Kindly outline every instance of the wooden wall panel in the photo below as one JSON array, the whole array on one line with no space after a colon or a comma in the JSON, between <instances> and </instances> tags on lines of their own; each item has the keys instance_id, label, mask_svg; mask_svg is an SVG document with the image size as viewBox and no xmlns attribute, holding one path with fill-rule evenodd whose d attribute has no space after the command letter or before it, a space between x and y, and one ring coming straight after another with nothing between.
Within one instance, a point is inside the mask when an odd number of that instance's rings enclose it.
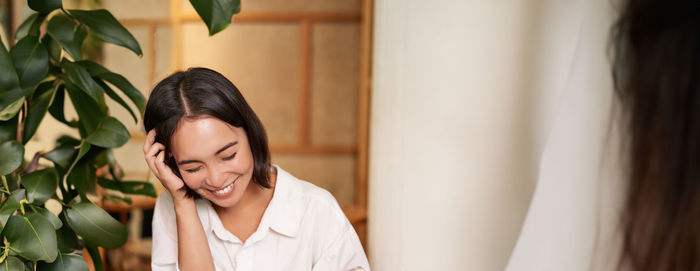
<instances>
[{"instance_id":1,"label":"wooden wall panel","mask_svg":"<svg viewBox=\"0 0 700 271\"><path fill-rule=\"evenodd\" d=\"M136 18L153 20L154 19L167 19L170 15L170 8L169 6L170 0L100 0L102 7L110 11L116 18L123 19L134 19Z\"/></svg>"},{"instance_id":2,"label":"wooden wall panel","mask_svg":"<svg viewBox=\"0 0 700 271\"><path fill-rule=\"evenodd\" d=\"M355 23L316 23L312 29L313 48L312 53L312 66L311 70L313 77L311 88L311 145L333 145L354 146L356 142L357 110L359 79L359 26Z\"/></svg>"},{"instance_id":3,"label":"wooden wall panel","mask_svg":"<svg viewBox=\"0 0 700 271\"><path fill-rule=\"evenodd\" d=\"M242 8L245 12L288 12L292 11L309 12L325 11L338 12L359 12L360 8L360 0L336 0L332 1L328 0L246 0L242 1L241 0ZM194 11L188 0L180 0L181 6L181 10L185 12Z\"/></svg>"},{"instance_id":4,"label":"wooden wall panel","mask_svg":"<svg viewBox=\"0 0 700 271\"><path fill-rule=\"evenodd\" d=\"M155 27L154 40L154 69L153 73L154 75L152 84L153 86L173 72L171 69L171 56L172 44L171 46L172 35L170 27L166 26L159 25Z\"/></svg>"},{"instance_id":5,"label":"wooden wall panel","mask_svg":"<svg viewBox=\"0 0 700 271\"><path fill-rule=\"evenodd\" d=\"M296 177L310 182L324 188L333 194L341 204L353 204L355 195L354 193L355 159L353 155L342 154L328 155L321 154L309 155L279 154L273 154L272 158L273 162Z\"/></svg>"},{"instance_id":6,"label":"wooden wall panel","mask_svg":"<svg viewBox=\"0 0 700 271\"><path fill-rule=\"evenodd\" d=\"M299 26L284 24L266 25L234 25L212 37L209 37L204 24L186 23L183 27L183 68L198 66L209 67L222 73L236 85L261 119L268 133L270 144L294 144L299 141L297 124L300 119L300 110L298 105L300 72L299 67Z\"/></svg>"}]
</instances>

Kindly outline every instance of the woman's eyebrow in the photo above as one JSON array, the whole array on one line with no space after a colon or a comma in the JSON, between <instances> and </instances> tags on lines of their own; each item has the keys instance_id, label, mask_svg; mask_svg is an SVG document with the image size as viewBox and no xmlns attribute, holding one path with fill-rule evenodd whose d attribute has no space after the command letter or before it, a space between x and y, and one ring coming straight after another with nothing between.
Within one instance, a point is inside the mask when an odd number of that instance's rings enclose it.
<instances>
[{"instance_id":1,"label":"woman's eyebrow","mask_svg":"<svg viewBox=\"0 0 700 271\"><path fill-rule=\"evenodd\" d=\"M177 163L178 166L190 163L197 163L197 162L201 163L201 161L197 160L184 160Z\"/></svg>"},{"instance_id":2,"label":"woman's eyebrow","mask_svg":"<svg viewBox=\"0 0 700 271\"><path fill-rule=\"evenodd\" d=\"M235 145L239 142L237 141L233 142L227 144L218 150L215 154L216 155L217 155L224 151L230 147Z\"/></svg>"}]
</instances>

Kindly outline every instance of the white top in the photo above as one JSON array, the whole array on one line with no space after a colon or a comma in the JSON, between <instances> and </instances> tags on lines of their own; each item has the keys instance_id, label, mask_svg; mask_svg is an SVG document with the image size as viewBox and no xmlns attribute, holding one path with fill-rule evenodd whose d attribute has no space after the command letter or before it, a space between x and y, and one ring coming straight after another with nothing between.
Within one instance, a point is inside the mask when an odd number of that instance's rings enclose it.
<instances>
[{"instance_id":1,"label":"white top","mask_svg":"<svg viewBox=\"0 0 700 271\"><path fill-rule=\"evenodd\" d=\"M537 186L518 241L505 271L533 271L564 270L569 271L616 270L621 246L620 214L624 206L625 176L623 134L620 130L619 113L614 95L609 59L606 54L609 48L610 29L616 13L609 0L576 0L572 1L550 1L541 17L547 24L543 36L554 42L542 55L550 65L542 70L543 77L566 78L544 86L551 87L552 108L547 132L548 137L541 156Z\"/></svg>"},{"instance_id":2,"label":"white top","mask_svg":"<svg viewBox=\"0 0 700 271\"><path fill-rule=\"evenodd\" d=\"M204 199L196 199L196 208L207 238L216 270L370 270L368 262L356 232L331 194L325 190L305 181L299 180L287 172L277 167L277 178L273 197L264 213L257 230L243 243L225 228L209 201ZM166 190L156 202L152 224L153 231L152 254L152 270L177 270L178 253L177 228L172 198Z\"/></svg>"}]
</instances>

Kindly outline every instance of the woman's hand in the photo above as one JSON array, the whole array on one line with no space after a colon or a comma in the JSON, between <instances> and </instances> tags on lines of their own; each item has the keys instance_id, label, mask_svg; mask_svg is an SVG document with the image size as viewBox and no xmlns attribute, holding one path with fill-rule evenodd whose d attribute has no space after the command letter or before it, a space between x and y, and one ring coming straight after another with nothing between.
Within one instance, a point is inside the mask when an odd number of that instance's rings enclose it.
<instances>
[{"instance_id":1,"label":"woman's hand","mask_svg":"<svg viewBox=\"0 0 700 271\"><path fill-rule=\"evenodd\" d=\"M179 270L215 270L215 268L208 243L196 207L194 199L186 196L184 181L175 175L172 169L165 164L165 146L155 141L156 134L155 129L149 132L143 147L146 162L154 174L172 195L177 226L178 264Z\"/></svg>"},{"instance_id":2,"label":"woman's hand","mask_svg":"<svg viewBox=\"0 0 700 271\"><path fill-rule=\"evenodd\" d=\"M147 164L153 173L170 193L172 196L174 201L185 199L187 199L185 189L182 189L185 185L183 180L176 176L171 168L164 163L165 155L165 147L162 143L155 142L156 133L154 128L147 135L146 141L143 146L143 150Z\"/></svg>"}]
</instances>

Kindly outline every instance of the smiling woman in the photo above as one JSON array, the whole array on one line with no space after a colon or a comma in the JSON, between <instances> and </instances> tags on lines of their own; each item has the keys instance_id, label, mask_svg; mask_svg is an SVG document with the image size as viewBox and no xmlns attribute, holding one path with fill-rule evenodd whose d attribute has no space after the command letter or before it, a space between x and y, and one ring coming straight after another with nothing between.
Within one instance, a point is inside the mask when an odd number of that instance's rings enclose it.
<instances>
[{"instance_id":1,"label":"smiling woman","mask_svg":"<svg viewBox=\"0 0 700 271\"><path fill-rule=\"evenodd\" d=\"M146 161L154 174L168 190L157 201L154 212L153 227L152 270L303 270L369 270L368 262L356 233L331 194L307 182L299 180L277 166L271 165L266 133L260 121L235 86L219 73L205 68L195 68L182 72L178 72L161 81L153 90L145 110L144 123L148 136L143 149Z\"/></svg>"}]
</instances>

